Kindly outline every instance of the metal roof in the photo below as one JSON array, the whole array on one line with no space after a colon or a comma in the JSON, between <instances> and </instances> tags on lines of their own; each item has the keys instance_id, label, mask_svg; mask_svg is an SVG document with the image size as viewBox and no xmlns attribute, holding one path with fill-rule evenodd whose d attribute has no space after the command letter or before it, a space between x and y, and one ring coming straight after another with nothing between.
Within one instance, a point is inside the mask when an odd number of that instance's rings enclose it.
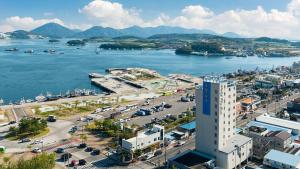
<instances>
[{"instance_id":1,"label":"metal roof","mask_svg":"<svg viewBox=\"0 0 300 169\"><path fill-rule=\"evenodd\" d=\"M284 164L297 167L298 166L300 165L300 156L290 154L275 150L271 150L270 152L265 155L264 159L269 159L269 160L278 162Z\"/></svg>"}]
</instances>

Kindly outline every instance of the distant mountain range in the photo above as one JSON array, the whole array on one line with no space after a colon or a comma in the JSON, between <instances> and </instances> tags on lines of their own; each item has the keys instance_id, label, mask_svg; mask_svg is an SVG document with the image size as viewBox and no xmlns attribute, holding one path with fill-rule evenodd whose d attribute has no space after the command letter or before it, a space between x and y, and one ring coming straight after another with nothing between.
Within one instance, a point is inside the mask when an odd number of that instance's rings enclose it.
<instances>
[{"instance_id":1,"label":"distant mountain range","mask_svg":"<svg viewBox=\"0 0 300 169\"><path fill-rule=\"evenodd\" d=\"M95 26L83 31L75 30L70 29L64 26L54 23L48 23L30 31L26 31L20 30L12 32L4 33L0 33L0 39L8 38L15 39L25 39L46 37L53 38L83 38L102 37L106 37L113 38L123 36L132 36L144 38L159 34L175 34L173 33L180 34L205 34L218 35L231 38L240 38L241 36L235 33L231 32L226 33L222 34L217 34L216 32L209 30L187 29L186 28L165 26L151 27L144 27L134 26L123 29L116 29L107 27Z\"/></svg>"}]
</instances>

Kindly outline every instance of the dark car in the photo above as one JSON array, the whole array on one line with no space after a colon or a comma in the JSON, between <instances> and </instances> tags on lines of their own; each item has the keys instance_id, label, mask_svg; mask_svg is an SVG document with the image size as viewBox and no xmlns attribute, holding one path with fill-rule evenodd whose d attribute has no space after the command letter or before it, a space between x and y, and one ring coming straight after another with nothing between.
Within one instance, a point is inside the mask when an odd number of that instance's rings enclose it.
<instances>
[{"instance_id":1,"label":"dark car","mask_svg":"<svg viewBox=\"0 0 300 169\"><path fill-rule=\"evenodd\" d=\"M15 121L11 121L10 120L9 125L14 124L17 122Z\"/></svg>"},{"instance_id":2,"label":"dark car","mask_svg":"<svg viewBox=\"0 0 300 169\"><path fill-rule=\"evenodd\" d=\"M80 159L78 163L80 165L85 165L86 164L86 160L82 159Z\"/></svg>"},{"instance_id":3,"label":"dark car","mask_svg":"<svg viewBox=\"0 0 300 169\"><path fill-rule=\"evenodd\" d=\"M28 138L23 138L23 140L22 138L20 142L23 143L32 141Z\"/></svg>"},{"instance_id":4,"label":"dark car","mask_svg":"<svg viewBox=\"0 0 300 169\"><path fill-rule=\"evenodd\" d=\"M64 149L62 148L58 148L56 151L56 153L64 153Z\"/></svg>"},{"instance_id":5,"label":"dark car","mask_svg":"<svg viewBox=\"0 0 300 169\"><path fill-rule=\"evenodd\" d=\"M157 150L154 154L154 156L157 156L163 154L162 150Z\"/></svg>"},{"instance_id":6,"label":"dark car","mask_svg":"<svg viewBox=\"0 0 300 169\"><path fill-rule=\"evenodd\" d=\"M99 155L100 154L100 150L98 149L94 149L92 153L94 155Z\"/></svg>"},{"instance_id":7,"label":"dark car","mask_svg":"<svg viewBox=\"0 0 300 169\"><path fill-rule=\"evenodd\" d=\"M164 108L172 108L172 105L170 104L166 104L165 103Z\"/></svg>"},{"instance_id":8,"label":"dark car","mask_svg":"<svg viewBox=\"0 0 300 169\"><path fill-rule=\"evenodd\" d=\"M61 159L64 161L66 161L73 156L72 155L71 153L66 153L62 155L61 154Z\"/></svg>"},{"instance_id":9,"label":"dark car","mask_svg":"<svg viewBox=\"0 0 300 169\"><path fill-rule=\"evenodd\" d=\"M86 143L82 143L80 144L79 144L78 148L83 148L87 147L87 144Z\"/></svg>"},{"instance_id":10,"label":"dark car","mask_svg":"<svg viewBox=\"0 0 300 169\"><path fill-rule=\"evenodd\" d=\"M85 151L88 152L94 151L92 150L95 148L92 147L87 147Z\"/></svg>"}]
</instances>

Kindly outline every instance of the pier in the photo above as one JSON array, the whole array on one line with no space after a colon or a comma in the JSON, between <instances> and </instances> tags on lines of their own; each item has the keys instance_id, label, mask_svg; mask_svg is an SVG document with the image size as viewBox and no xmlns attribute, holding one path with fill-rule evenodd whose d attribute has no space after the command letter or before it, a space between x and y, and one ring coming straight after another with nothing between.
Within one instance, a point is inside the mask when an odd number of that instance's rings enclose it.
<instances>
[{"instance_id":1,"label":"pier","mask_svg":"<svg viewBox=\"0 0 300 169\"><path fill-rule=\"evenodd\" d=\"M105 77L101 78L93 78L91 79L91 83L110 93L122 94L126 93L130 93L137 92L140 88L135 87L124 82L125 81L120 81L120 80L113 77Z\"/></svg>"}]
</instances>

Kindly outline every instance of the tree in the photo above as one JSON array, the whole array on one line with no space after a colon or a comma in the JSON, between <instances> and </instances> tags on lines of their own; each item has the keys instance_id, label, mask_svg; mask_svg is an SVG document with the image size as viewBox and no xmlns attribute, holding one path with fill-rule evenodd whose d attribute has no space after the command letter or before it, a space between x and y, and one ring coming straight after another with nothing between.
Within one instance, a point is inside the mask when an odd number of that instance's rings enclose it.
<instances>
[{"instance_id":1,"label":"tree","mask_svg":"<svg viewBox=\"0 0 300 169\"><path fill-rule=\"evenodd\" d=\"M24 118L22 119L21 119L18 125L18 127L11 127L9 130L9 136L18 136L16 135L23 136L28 136L35 135L39 134L39 133L47 128L47 124L46 120L41 119L37 118Z\"/></svg>"},{"instance_id":2,"label":"tree","mask_svg":"<svg viewBox=\"0 0 300 169\"><path fill-rule=\"evenodd\" d=\"M85 134L80 134L80 139L82 140L82 144L83 143L87 141L87 135Z\"/></svg>"},{"instance_id":3,"label":"tree","mask_svg":"<svg viewBox=\"0 0 300 169\"><path fill-rule=\"evenodd\" d=\"M55 161L56 159L55 154L48 154L44 153L37 156L36 156L29 160L20 159L19 161L12 163L14 162L10 162L6 164L0 164L0 169L51 169L55 167Z\"/></svg>"},{"instance_id":4,"label":"tree","mask_svg":"<svg viewBox=\"0 0 300 169\"><path fill-rule=\"evenodd\" d=\"M140 149L136 149L134 152L134 158L137 158L141 156L142 154L142 150Z\"/></svg>"}]
</instances>

